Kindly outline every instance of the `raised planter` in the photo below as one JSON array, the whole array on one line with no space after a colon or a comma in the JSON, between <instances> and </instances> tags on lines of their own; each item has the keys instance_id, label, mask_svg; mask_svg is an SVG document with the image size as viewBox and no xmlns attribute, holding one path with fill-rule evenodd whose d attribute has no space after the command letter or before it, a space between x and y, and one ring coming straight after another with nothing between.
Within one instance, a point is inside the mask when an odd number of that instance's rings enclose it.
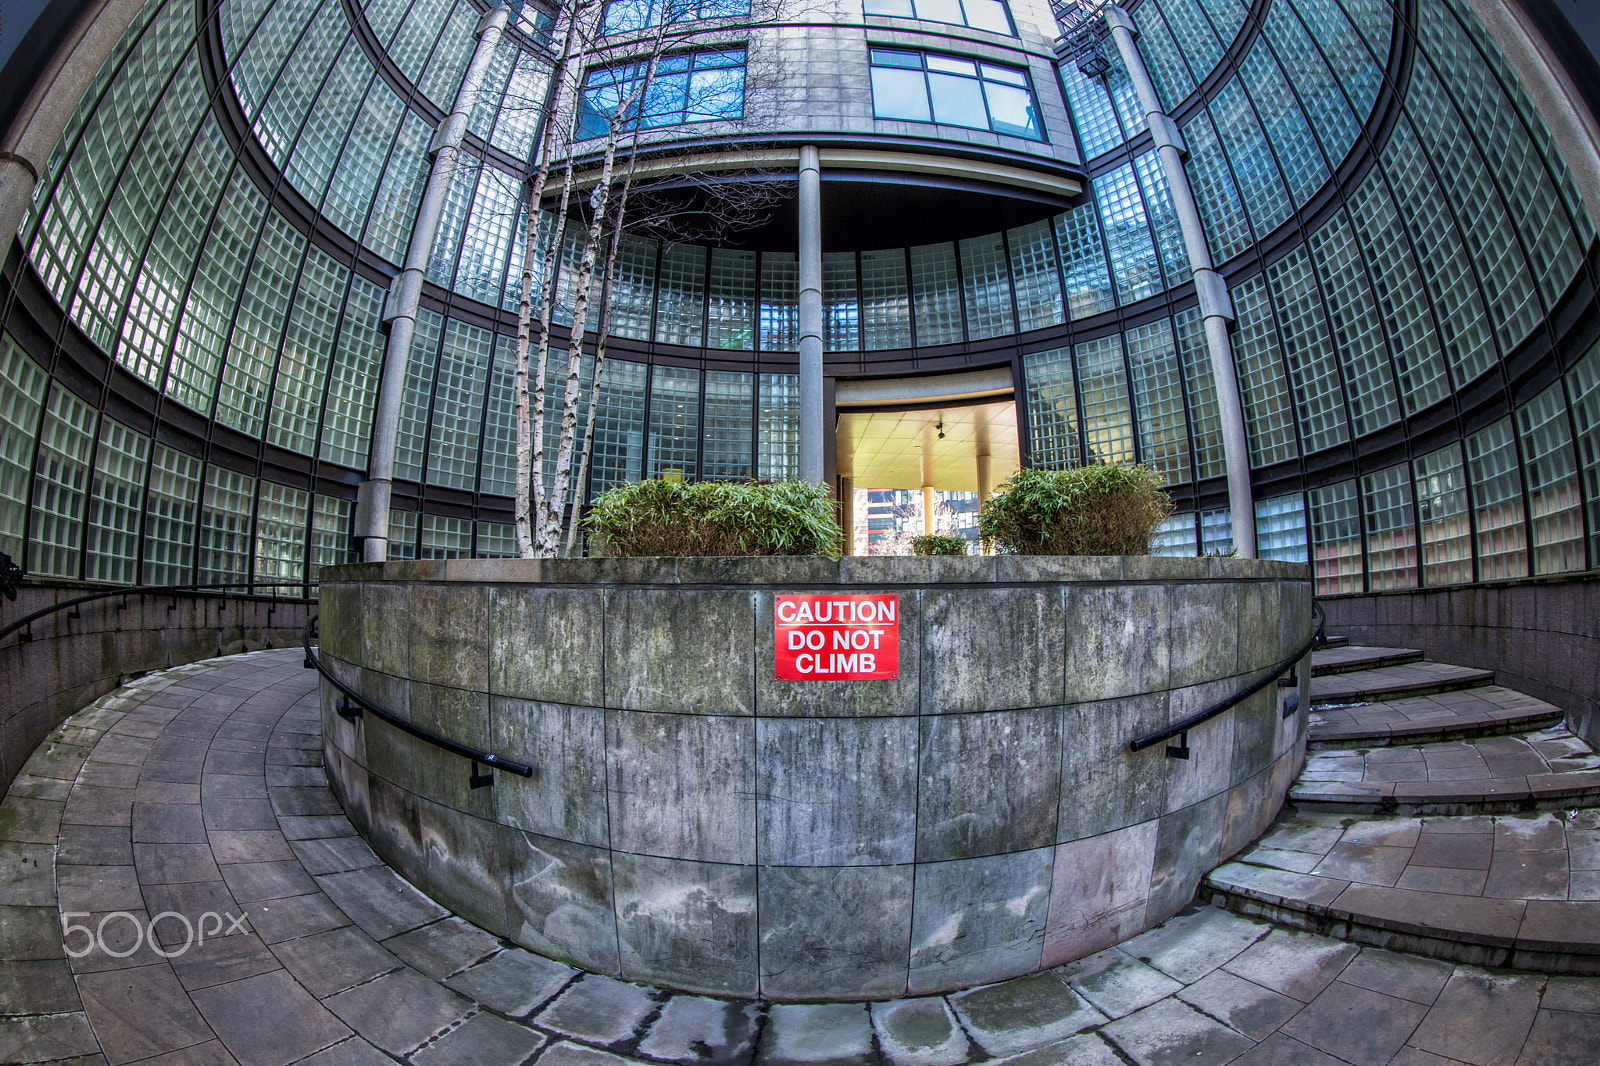
<instances>
[{"instance_id":1,"label":"raised planter","mask_svg":"<svg viewBox=\"0 0 1600 1066\"><path fill-rule=\"evenodd\" d=\"M1161 922L1189 903L1200 876L1266 828L1304 760L1308 668L1301 669L1300 710L1284 719L1276 684L1188 734L1189 759L1167 758L1163 743L1133 754L1129 742L1241 691L1308 639L1312 590L1307 566L1233 559L940 557L453 561L352 565L322 571L320 652L332 672L365 698L421 727L536 767L531 779L498 773L492 788L469 788L469 763L371 718L345 722L323 684L328 772L351 818L385 860L451 911L536 951L626 979L720 994L780 999L875 998L948 990L1025 974L1097 951ZM888 593L898 596L899 677L868 681L775 679L774 595Z\"/></svg>"}]
</instances>

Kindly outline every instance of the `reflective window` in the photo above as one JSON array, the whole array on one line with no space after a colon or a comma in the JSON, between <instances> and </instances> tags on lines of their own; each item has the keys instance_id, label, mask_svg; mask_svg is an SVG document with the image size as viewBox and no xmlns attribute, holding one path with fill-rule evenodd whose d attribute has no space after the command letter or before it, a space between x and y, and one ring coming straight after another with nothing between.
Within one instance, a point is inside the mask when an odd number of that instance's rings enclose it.
<instances>
[{"instance_id":1,"label":"reflective window","mask_svg":"<svg viewBox=\"0 0 1600 1066\"><path fill-rule=\"evenodd\" d=\"M703 449L704 467L701 477L710 480L748 480L751 475L753 395L754 382L752 373L706 371L703 428Z\"/></svg>"},{"instance_id":2,"label":"reflective window","mask_svg":"<svg viewBox=\"0 0 1600 1066\"><path fill-rule=\"evenodd\" d=\"M252 511L255 494L255 478L213 465L207 468L200 518L200 532L198 581L202 583L239 583L247 580L254 549L252 534Z\"/></svg>"},{"instance_id":3,"label":"reflective window","mask_svg":"<svg viewBox=\"0 0 1600 1066\"><path fill-rule=\"evenodd\" d=\"M1020 332L1061 324L1064 320L1064 306L1057 264L1058 260L1049 220L1042 220L1028 225L1009 230L1006 234L1010 257L1010 273L1014 283Z\"/></svg>"},{"instance_id":4,"label":"reflective window","mask_svg":"<svg viewBox=\"0 0 1600 1066\"><path fill-rule=\"evenodd\" d=\"M1083 416L1083 430L1088 462L1111 465L1135 462L1135 452L1121 334L1114 334L1100 339L1074 346Z\"/></svg>"},{"instance_id":5,"label":"reflective window","mask_svg":"<svg viewBox=\"0 0 1600 1066\"><path fill-rule=\"evenodd\" d=\"M1419 457L1414 462L1415 501L1421 533L1422 563L1422 581L1424 585L1439 585L1472 581L1472 541L1465 476L1461 455L1461 446L1457 443Z\"/></svg>"},{"instance_id":6,"label":"reflective window","mask_svg":"<svg viewBox=\"0 0 1600 1066\"><path fill-rule=\"evenodd\" d=\"M299 596L302 591L307 542L307 525L310 494L300 489L264 481L259 484L260 490L255 527L256 539L254 572L256 580L281 579L285 585L254 590L267 595Z\"/></svg>"},{"instance_id":7,"label":"reflective window","mask_svg":"<svg viewBox=\"0 0 1600 1066\"><path fill-rule=\"evenodd\" d=\"M750 9L749 0L609 0L605 7L602 33L614 34L631 32L663 24L674 25L687 21L749 15Z\"/></svg>"},{"instance_id":8,"label":"reflective window","mask_svg":"<svg viewBox=\"0 0 1600 1066\"><path fill-rule=\"evenodd\" d=\"M110 418L101 421L98 445L95 454L95 473L90 504L85 576L89 580L131 584L137 581L137 560L143 504L143 487L151 438Z\"/></svg>"},{"instance_id":9,"label":"reflective window","mask_svg":"<svg viewBox=\"0 0 1600 1066\"><path fill-rule=\"evenodd\" d=\"M1263 277L1259 275L1237 287L1232 294L1238 321L1233 343L1233 352L1243 405L1252 467L1262 466L1292 458L1296 453L1296 443L1288 389L1285 379L1277 332Z\"/></svg>"},{"instance_id":10,"label":"reflective window","mask_svg":"<svg viewBox=\"0 0 1600 1066\"><path fill-rule=\"evenodd\" d=\"M1174 514L1163 520L1157 527L1150 540L1150 554L1154 556L1181 557L1194 557L1198 555L1198 538L1195 512Z\"/></svg>"},{"instance_id":11,"label":"reflective window","mask_svg":"<svg viewBox=\"0 0 1600 1066\"><path fill-rule=\"evenodd\" d=\"M911 306L906 254L901 248L881 251L864 251L860 253L863 348L868 351L909 347L912 340L910 316Z\"/></svg>"},{"instance_id":12,"label":"reflective window","mask_svg":"<svg viewBox=\"0 0 1600 1066\"><path fill-rule=\"evenodd\" d=\"M1542 575L1584 568L1583 520L1576 465L1562 384L1557 382L1517 410L1516 421L1525 463L1533 547L1533 573Z\"/></svg>"},{"instance_id":13,"label":"reflective window","mask_svg":"<svg viewBox=\"0 0 1600 1066\"><path fill-rule=\"evenodd\" d=\"M856 255L852 252L824 252L822 257L823 279L824 351L856 351L860 349L861 307L857 291Z\"/></svg>"},{"instance_id":14,"label":"reflective window","mask_svg":"<svg viewBox=\"0 0 1600 1066\"><path fill-rule=\"evenodd\" d=\"M912 291L916 323L916 344L921 347L961 342L964 338L962 318L962 292L957 273L954 244L944 243L910 248Z\"/></svg>"},{"instance_id":15,"label":"reflective window","mask_svg":"<svg viewBox=\"0 0 1600 1066\"><path fill-rule=\"evenodd\" d=\"M578 121L578 135L584 139L603 136L620 107L626 107L621 117L628 125L646 128L740 117L743 112L745 51L741 48L663 56L657 60L653 78L648 63L638 62L593 69L585 79Z\"/></svg>"},{"instance_id":16,"label":"reflective window","mask_svg":"<svg viewBox=\"0 0 1600 1066\"><path fill-rule=\"evenodd\" d=\"M1189 404L1190 428L1197 476L1201 478L1222 477L1226 472L1220 417L1209 348L1202 319L1197 308L1189 308L1177 314L1174 319L1175 331Z\"/></svg>"},{"instance_id":17,"label":"reflective window","mask_svg":"<svg viewBox=\"0 0 1600 1066\"><path fill-rule=\"evenodd\" d=\"M1026 73L1014 68L965 58L874 48L870 53L875 116L879 118L934 122L998 132L1034 139L1043 139Z\"/></svg>"},{"instance_id":18,"label":"reflective window","mask_svg":"<svg viewBox=\"0 0 1600 1066\"><path fill-rule=\"evenodd\" d=\"M201 460L156 442L152 455L144 521L143 544L144 567L141 582L148 584L183 584L193 581L195 533L201 489Z\"/></svg>"},{"instance_id":19,"label":"reflective window","mask_svg":"<svg viewBox=\"0 0 1600 1066\"><path fill-rule=\"evenodd\" d=\"M969 338L975 340L1016 333L1016 318L1013 310L1010 272L1004 242L999 233L990 236L961 240L959 246L963 286Z\"/></svg>"},{"instance_id":20,"label":"reflective window","mask_svg":"<svg viewBox=\"0 0 1600 1066\"><path fill-rule=\"evenodd\" d=\"M1136 409L1141 460L1161 472L1168 484L1182 484L1192 480L1182 381L1171 324L1164 318L1153 323L1128 331L1125 337Z\"/></svg>"},{"instance_id":21,"label":"reflective window","mask_svg":"<svg viewBox=\"0 0 1600 1066\"><path fill-rule=\"evenodd\" d=\"M1082 462L1072 365L1069 347L1024 355L1023 362L1031 445L1031 461L1034 466L1056 470L1079 466Z\"/></svg>"},{"instance_id":22,"label":"reflective window","mask_svg":"<svg viewBox=\"0 0 1600 1066\"><path fill-rule=\"evenodd\" d=\"M790 374L761 374L759 382L759 409L757 478L764 480L792 479L799 476L799 395L798 376Z\"/></svg>"},{"instance_id":23,"label":"reflective window","mask_svg":"<svg viewBox=\"0 0 1600 1066\"><path fill-rule=\"evenodd\" d=\"M1476 523L1480 580L1526 576L1528 572L1526 531L1523 496L1513 431L1509 416L1466 438L1466 451Z\"/></svg>"},{"instance_id":24,"label":"reflective window","mask_svg":"<svg viewBox=\"0 0 1600 1066\"><path fill-rule=\"evenodd\" d=\"M863 0L863 8L866 15L914 18L956 25L964 25L1006 35L1015 35L1005 4L997 0Z\"/></svg>"},{"instance_id":25,"label":"reflective window","mask_svg":"<svg viewBox=\"0 0 1600 1066\"><path fill-rule=\"evenodd\" d=\"M1589 526L1591 533L1590 563L1600 568L1600 345L1595 345L1573 367L1567 378L1577 439L1577 460L1582 473L1588 506Z\"/></svg>"},{"instance_id":26,"label":"reflective window","mask_svg":"<svg viewBox=\"0 0 1600 1066\"><path fill-rule=\"evenodd\" d=\"M1365 515L1368 581L1369 590L1416 587L1418 581L1416 531L1412 500L1412 483L1408 464L1402 463L1362 477L1362 508Z\"/></svg>"},{"instance_id":27,"label":"reflective window","mask_svg":"<svg viewBox=\"0 0 1600 1066\"><path fill-rule=\"evenodd\" d=\"M1201 512L1199 516L1201 548L1202 554L1227 556L1235 550L1231 514L1231 508L1225 508Z\"/></svg>"},{"instance_id":28,"label":"reflective window","mask_svg":"<svg viewBox=\"0 0 1600 1066\"><path fill-rule=\"evenodd\" d=\"M1363 591L1362 559L1363 551L1356 483L1354 479L1311 490L1310 507L1314 570L1317 596Z\"/></svg>"},{"instance_id":29,"label":"reflective window","mask_svg":"<svg viewBox=\"0 0 1600 1066\"><path fill-rule=\"evenodd\" d=\"M23 568L32 573L69 578L79 578L85 495L98 412L57 383L51 390L39 436L38 456L33 479L33 494L27 558Z\"/></svg>"},{"instance_id":30,"label":"reflective window","mask_svg":"<svg viewBox=\"0 0 1600 1066\"><path fill-rule=\"evenodd\" d=\"M699 472L697 457L699 438L699 394L700 372L693 369L665 366L655 366L651 378L649 461L648 477L687 481L695 480Z\"/></svg>"},{"instance_id":31,"label":"reflective window","mask_svg":"<svg viewBox=\"0 0 1600 1066\"><path fill-rule=\"evenodd\" d=\"M599 387L590 481L591 498L619 484L637 482L643 477L644 453L645 394L647 367L643 364L607 359Z\"/></svg>"},{"instance_id":32,"label":"reflective window","mask_svg":"<svg viewBox=\"0 0 1600 1066\"><path fill-rule=\"evenodd\" d=\"M398 509L391 509L389 519L387 554L388 559L404 560L417 558L417 547L419 527L419 516L417 512Z\"/></svg>"},{"instance_id":33,"label":"reflective window","mask_svg":"<svg viewBox=\"0 0 1600 1066\"><path fill-rule=\"evenodd\" d=\"M1308 560L1308 538L1305 499L1300 493L1255 500L1255 527L1258 558L1305 564Z\"/></svg>"},{"instance_id":34,"label":"reflective window","mask_svg":"<svg viewBox=\"0 0 1600 1066\"><path fill-rule=\"evenodd\" d=\"M44 370L24 353L9 334L0 334L0 550L18 559L23 558L23 545L34 449L48 378Z\"/></svg>"}]
</instances>

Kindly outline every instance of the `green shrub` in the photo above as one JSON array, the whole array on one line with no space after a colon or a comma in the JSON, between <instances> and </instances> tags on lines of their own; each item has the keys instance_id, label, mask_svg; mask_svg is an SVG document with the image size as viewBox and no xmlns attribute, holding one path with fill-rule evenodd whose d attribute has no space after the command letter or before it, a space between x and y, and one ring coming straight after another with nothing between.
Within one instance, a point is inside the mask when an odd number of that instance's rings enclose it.
<instances>
[{"instance_id":1,"label":"green shrub","mask_svg":"<svg viewBox=\"0 0 1600 1066\"><path fill-rule=\"evenodd\" d=\"M1057 472L1025 468L1006 481L999 494L982 504L978 528L983 544L1006 554L1043 555L1147 555L1151 534L1174 508L1163 488L1161 474L1141 465L1111 466L1099 464Z\"/></svg>"},{"instance_id":2,"label":"green shrub","mask_svg":"<svg viewBox=\"0 0 1600 1066\"><path fill-rule=\"evenodd\" d=\"M967 554L969 542L964 538L955 536L929 535L916 536L911 542L912 552L918 556L963 556Z\"/></svg>"},{"instance_id":3,"label":"green shrub","mask_svg":"<svg viewBox=\"0 0 1600 1066\"><path fill-rule=\"evenodd\" d=\"M619 486L598 497L585 522L597 539L597 554L612 556L708 556L819 555L838 558L844 535L834 516L834 504L823 485L802 481L782 481L769 484L717 482L676 483L658 479Z\"/></svg>"}]
</instances>

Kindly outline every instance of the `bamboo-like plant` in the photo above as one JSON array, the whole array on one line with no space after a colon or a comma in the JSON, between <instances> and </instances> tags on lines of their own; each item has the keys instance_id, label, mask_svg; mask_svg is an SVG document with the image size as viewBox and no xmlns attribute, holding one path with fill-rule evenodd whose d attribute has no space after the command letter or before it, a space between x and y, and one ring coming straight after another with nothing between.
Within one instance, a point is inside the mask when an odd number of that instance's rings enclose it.
<instances>
[{"instance_id":1,"label":"bamboo-like plant","mask_svg":"<svg viewBox=\"0 0 1600 1066\"><path fill-rule=\"evenodd\" d=\"M723 482L682 483L653 479L615 487L596 498L585 522L602 554L610 556L744 556L799 555L839 557L844 533L835 519L833 502L824 486L806 481L782 481L768 484Z\"/></svg>"},{"instance_id":2,"label":"bamboo-like plant","mask_svg":"<svg viewBox=\"0 0 1600 1066\"><path fill-rule=\"evenodd\" d=\"M1043 555L1148 555L1150 538L1159 524L1173 512L1172 500L1163 490L1161 473L1142 465L1093 465L1060 471L1023 468L1005 482L998 494L981 505L978 533L985 546L1006 554Z\"/></svg>"}]
</instances>

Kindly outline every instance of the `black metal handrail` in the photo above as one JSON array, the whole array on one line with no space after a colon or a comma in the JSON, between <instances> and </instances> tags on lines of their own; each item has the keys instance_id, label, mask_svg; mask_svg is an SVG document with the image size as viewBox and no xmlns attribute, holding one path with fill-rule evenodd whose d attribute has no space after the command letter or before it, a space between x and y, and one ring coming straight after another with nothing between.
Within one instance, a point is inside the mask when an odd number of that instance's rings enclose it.
<instances>
[{"instance_id":1,"label":"black metal handrail","mask_svg":"<svg viewBox=\"0 0 1600 1066\"><path fill-rule=\"evenodd\" d=\"M52 614L71 609L96 600L145 594L173 594L173 603L169 610L176 609L176 593L196 591L221 591L239 589L317 587L317 582L287 580L279 581L259 581L236 583L202 583L179 585L159 585L125 586L99 590L53 604L20 618L0 629L0 640L20 630L25 631L21 643L32 641L30 624ZM287 602L302 603L312 602L309 596L297 598L284 598Z\"/></svg>"},{"instance_id":2,"label":"black metal handrail","mask_svg":"<svg viewBox=\"0 0 1600 1066\"><path fill-rule=\"evenodd\" d=\"M1173 737L1180 737L1178 745L1169 745L1166 750L1167 757L1186 759L1190 757L1187 734L1192 729L1218 716L1262 690L1289 672L1288 684L1298 686L1298 681L1291 671L1295 664L1316 646L1327 641L1319 632L1312 635L1295 653L1276 664L1262 679L1224 701L1187 717L1165 729L1136 738L1129 745L1130 752L1137 752ZM1298 697L1291 696L1283 717L1287 717L1298 708Z\"/></svg>"},{"instance_id":3,"label":"black metal handrail","mask_svg":"<svg viewBox=\"0 0 1600 1066\"><path fill-rule=\"evenodd\" d=\"M534 770L531 766L465 745L414 725L377 706L342 683L326 669L312 650L312 636L319 617L314 616L306 622L303 641L306 668L314 669L341 694L335 710L344 720L353 722L367 713L410 735L451 753L470 760L472 764L469 779L469 788L487 787L493 784L493 773L479 773L480 765L504 770L525 778L531 777Z\"/></svg>"}]
</instances>

